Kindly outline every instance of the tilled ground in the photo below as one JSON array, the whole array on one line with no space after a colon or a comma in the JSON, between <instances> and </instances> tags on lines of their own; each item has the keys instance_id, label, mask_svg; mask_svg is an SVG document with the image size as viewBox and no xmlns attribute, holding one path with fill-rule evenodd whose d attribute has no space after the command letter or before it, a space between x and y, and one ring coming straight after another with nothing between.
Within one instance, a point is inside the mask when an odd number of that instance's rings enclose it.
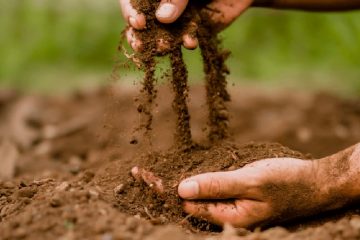
<instances>
[{"instance_id":1,"label":"tilled ground","mask_svg":"<svg viewBox=\"0 0 360 240\"><path fill-rule=\"evenodd\" d=\"M82 90L68 96L54 97L24 95L9 91L0 91L0 175L1 179L0 184L0 239L201 239L360 239L360 218L355 207L351 212L343 210L295 222L286 226L272 228L262 231L251 232L226 226L223 233L200 232L180 222L154 219L144 220L153 217L141 211L137 212L132 209L130 215L121 203L122 192L130 178L129 171L139 156L154 151L161 152L169 148L173 142L173 133L175 118L171 106L172 96L167 87L161 87L157 101L158 105L155 109L152 147L133 132L133 128L140 122L133 99L139 90L133 87L123 86L109 89ZM230 129L232 141L241 146L248 146L248 142L259 141L278 142L293 149L317 158L336 152L360 141L360 99L343 99L324 93L309 93L289 91L266 91L257 89L232 87L230 91L232 98L229 108L231 114ZM190 109L192 132L196 142L204 142L206 138L206 113L205 94L203 88L194 86L190 90Z\"/></svg>"}]
</instances>

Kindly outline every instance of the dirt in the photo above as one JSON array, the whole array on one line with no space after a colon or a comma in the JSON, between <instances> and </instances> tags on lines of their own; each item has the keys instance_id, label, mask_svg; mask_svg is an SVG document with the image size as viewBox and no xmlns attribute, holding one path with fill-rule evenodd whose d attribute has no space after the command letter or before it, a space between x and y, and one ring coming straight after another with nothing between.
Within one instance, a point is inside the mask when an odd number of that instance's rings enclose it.
<instances>
[{"instance_id":1,"label":"dirt","mask_svg":"<svg viewBox=\"0 0 360 240\"><path fill-rule=\"evenodd\" d=\"M183 59L181 50L181 46L180 46L173 50L170 56L170 60L172 72L171 84L174 92L173 108L177 116L176 123L175 143L177 144L177 148L184 149L190 148L193 144L191 133L190 122L190 117L188 108L187 104L188 94L189 89L187 83L187 70Z\"/></svg>"},{"instance_id":2,"label":"dirt","mask_svg":"<svg viewBox=\"0 0 360 240\"><path fill-rule=\"evenodd\" d=\"M155 57L170 55L171 71L170 82L171 82L174 94L173 108L177 115L176 124L177 122L175 138L177 147L183 149L191 148L193 143L191 134L190 123L190 117L187 104L188 94L187 79L188 81L187 70L181 52L182 41L183 35L188 34L193 37L199 39L199 45L202 54L205 74L207 95L207 102L209 110L208 122L209 130L208 137L211 142L222 140L228 138L228 114L225 102L231 100L226 88L226 82L225 75L229 73L224 63L229 53L220 51L216 29L211 23L211 18L207 11L203 11L205 4L201 3L190 2L182 15L178 20L171 24L163 24L156 20L155 12L161 2L156 0L140 1L136 0L132 0L132 4L137 10L145 15L146 19L146 25L145 29L139 30L134 30L137 37L142 43L142 50L136 54L137 58L142 62L142 68L145 73L143 84L143 91L145 100L141 104L141 109L146 118L146 124L140 126L140 130L146 128L145 133L151 129L152 118L151 107L156 96L154 93L154 77ZM161 43L169 46L161 48Z\"/></svg>"},{"instance_id":3,"label":"dirt","mask_svg":"<svg viewBox=\"0 0 360 240\"><path fill-rule=\"evenodd\" d=\"M162 180L163 189L160 194L157 187L151 188L143 181L138 181L131 176L124 174L122 169L120 169L102 174L103 178L98 179L99 185L105 189L110 185L112 180L109 176L121 178L121 182L122 190L120 194L116 194L116 201L121 212L125 212L132 215L140 214L141 217L149 219L156 223L178 223L194 229L200 229L208 231L218 230L219 228L211 225L204 221L198 221L192 218L187 221L187 216L182 209L181 200L177 194L177 187L180 181L187 177L201 173L219 171L227 171L237 169L257 160L268 158L292 157L304 159L309 157L297 152L289 149L279 144L269 143L250 143L240 146L228 142L224 142L216 145L208 146L194 146L186 151L180 151L176 147L169 151L151 152L140 156L132 161L130 167L139 166L158 177ZM109 201L114 201L110 196ZM130 172L129 167L127 171Z\"/></svg>"},{"instance_id":4,"label":"dirt","mask_svg":"<svg viewBox=\"0 0 360 240\"><path fill-rule=\"evenodd\" d=\"M148 1L131 1L135 8L146 16L146 28L143 30L135 30L136 36L142 42L143 50L135 55L141 62L141 68L144 72L142 96L144 100L140 102L140 112L145 116L146 120L145 124L140 125L139 130L144 129L147 135L151 135L147 132L151 131L152 119L152 107L156 94L154 93L156 61L154 57L159 56L169 55L171 64L171 76L169 76L173 89L175 95L173 105L174 111L178 114L176 132L176 144L180 147L190 147L192 143L189 121L189 115L187 105L187 70L182 57L181 48L181 33L183 29L181 31L175 28L175 26L169 27L159 23L155 17L155 11L160 2L154 0ZM167 51L158 51L158 44L160 40L170 45ZM183 25L183 18L181 18L177 25Z\"/></svg>"},{"instance_id":5,"label":"dirt","mask_svg":"<svg viewBox=\"0 0 360 240\"><path fill-rule=\"evenodd\" d=\"M208 137L211 142L221 141L229 136L228 128L229 120L229 113L227 109L226 102L230 101L230 96L226 88L227 84L226 77L229 71L225 64L226 59L230 53L219 48L220 42L215 32L209 32L212 28L207 21L203 21L203 23L200 27L198 37L199 41L199 45L203 59L207 94L206 96L209 114L208 119L208 127L209 125Z\"/></svg>"},{"instance_id":6,"label":"dirt","mask_svg":"<svg viewBox=\"0 0 360 240\"><path fill-rule=\"evenodd\" d=\"M178 152L176 148L166 151L172 146L177 117L167 99L173 98L167 87L159 87L153 122L153 149L145 153L140 146L145 143L131 144L132 128L138 121L138 113L132 100L139 90L125 85L120 88L113 87L111 100L106 89L91 89L79 91L68 96L53 97L39 96L27 96L17 93L10 96L1 96L0 119L0 137L19 150L15 165L15 175L11 180L0 180L0 239L170 239L217 239L358 239L360 235L359 209L355 206L352 212L342 210L298 220L292 223L255 231L226 227L223 233L199 232L199 230L222 230L188 217L182 211L175 193L176 186L181 179L200 172L235 169L259 158L289 156L310 158L298 152L309 153L316 158L336 152L360 141L360 99L341 99L330 94L281 91L273 92L242 87L229 89L233 97L229 105L231 116L229 131L231 141L213 147L196 145L187 151ZM192 86L189 90L192 133L195 142L207 142L207 137L203 130L208 114L206 106L206 91L201 87ZM162 199L143 183L135 181L130 172L135 165L139 165L163 178L167 197ZM297 151L271 143L259 143L258 141L278 142Z\"/></svg>"}]
</instances>

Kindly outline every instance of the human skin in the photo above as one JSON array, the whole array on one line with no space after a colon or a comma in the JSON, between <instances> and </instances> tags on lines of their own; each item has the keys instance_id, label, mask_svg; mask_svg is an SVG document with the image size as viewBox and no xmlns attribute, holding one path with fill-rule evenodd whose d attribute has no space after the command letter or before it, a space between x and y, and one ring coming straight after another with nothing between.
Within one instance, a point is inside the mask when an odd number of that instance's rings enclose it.
<instances>
[{"instance_id":1,"label":"human skin","mask_svg":"<svg viewBox=\"0 0 360 240\"><path fill-rule=\"evenodd\" d=\"M178 192L179 196L184 199L184 210L193 216L205 219L217 225L228 223L234 226L246 228L284 221L298 217L307 216L330 210L336 209L360 200L360 143L345 150L331 156L315 160L305 160L289 158L266 159L255 162L235 171L206 173L191 177L179 183Z\"/></svg>"},{"instance_id":2,"label":"human skin","mask_svg":"<svg viewBox=\"0 0 360 240\"><path fill-rule=\"evenodd\" d=\"M251 7L259 7L285 9L294 9L312 11L338 11L358 9L360 8L360 0L214 0L209 3L205 9L213 9L210 14L214 26L221 26L221 30L229 25L244 12ZM145 16L134 9L130 2L132 0L119 0L122 12L125 19L129 25L126 35L128 42L135 51L142 51L142 42L136 38L134 33L134 29L140 30L145 28L146 25ZM161 0L160 4L155 14L159 22L166 24L176 21L183 12L188 4L188 0ZM184 34L183 39L183 46L189 49L195 49L199 43L196 38L191 37L191 34ZM160 39L158 49L165 49L168 47Z\"/></svg>"}]
</instances>

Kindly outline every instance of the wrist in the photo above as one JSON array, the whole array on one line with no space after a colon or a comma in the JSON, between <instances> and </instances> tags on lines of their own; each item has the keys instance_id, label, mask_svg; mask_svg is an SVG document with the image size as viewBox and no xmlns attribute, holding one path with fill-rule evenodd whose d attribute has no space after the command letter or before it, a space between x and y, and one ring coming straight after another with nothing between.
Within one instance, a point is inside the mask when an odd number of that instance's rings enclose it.
<instances>
[{"instance_id":1,"label":"wrist","mask_svg":"<svg viewBox=\"0 0 360 240\"><path fill-rule=\"evenodd\" d=\"M339 208L360 199L360 144L354 146L333 155L315 161L317 172L316 183L318 187L321 201L329 210Z\"/></svg>"}]
</instances>

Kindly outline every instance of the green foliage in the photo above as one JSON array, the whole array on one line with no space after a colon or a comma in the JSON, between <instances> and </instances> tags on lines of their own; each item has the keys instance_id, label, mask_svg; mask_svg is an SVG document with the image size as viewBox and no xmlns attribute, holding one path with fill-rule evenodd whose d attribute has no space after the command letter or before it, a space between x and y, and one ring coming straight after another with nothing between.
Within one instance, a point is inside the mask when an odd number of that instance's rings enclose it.
<instances>
[{"instance_id":1,"label":"green foliage","mask_svg":"<svg viewBox=\"0 0 360 240\"><path fill-rule=\"evenodd\" d=\"M73 0L34 0L0 1L0 85L29 89L41 89L52 90L67 89L86 84L105 83L114 66L114 58L121 55L116 51L124 24L120 15L117 1ZM228 64L232 72L231 79L237 82L264 84L270 86L282 85L309 88L326 88L346 93L360 93L360 13L312 13L251 9L222 34L224 47L232 51ZM192 80L201 80L202 68L199 52L184 51ZM128 74L128 79L133 79L133 73L128 70L121 70L122 75Z\"/></svg>"}]
</instances>

